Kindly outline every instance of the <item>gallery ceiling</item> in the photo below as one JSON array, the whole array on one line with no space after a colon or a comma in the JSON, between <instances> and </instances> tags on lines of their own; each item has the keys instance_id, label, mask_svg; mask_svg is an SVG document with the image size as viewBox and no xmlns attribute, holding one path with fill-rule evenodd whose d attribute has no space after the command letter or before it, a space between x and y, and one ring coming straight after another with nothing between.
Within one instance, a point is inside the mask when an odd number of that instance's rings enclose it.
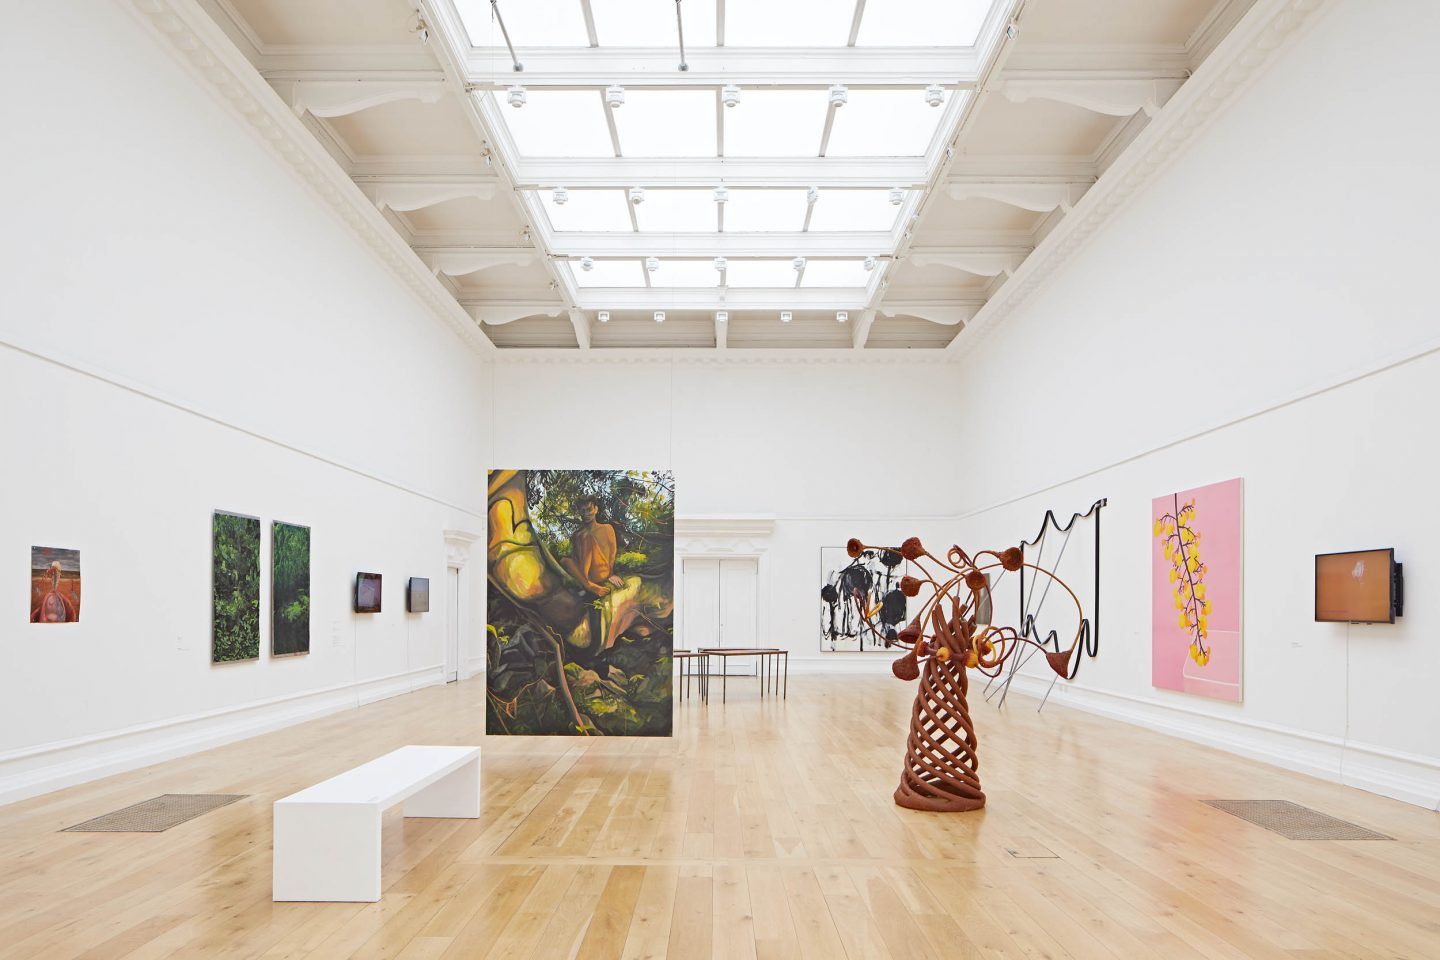
<instances>
[{"instance_id":1,"label":"gallery ceiling","mask_svg":"<svg viewBox=\"0 0 1440 960\"><path fill-rule=\"evenodd\" d=\"M629 348L885 350L953 348L968 323L1117 160L1250 7L1250 0L306 0L200 0L201 5L496 347L570 350Z\"/></svg>"}]
</instances>

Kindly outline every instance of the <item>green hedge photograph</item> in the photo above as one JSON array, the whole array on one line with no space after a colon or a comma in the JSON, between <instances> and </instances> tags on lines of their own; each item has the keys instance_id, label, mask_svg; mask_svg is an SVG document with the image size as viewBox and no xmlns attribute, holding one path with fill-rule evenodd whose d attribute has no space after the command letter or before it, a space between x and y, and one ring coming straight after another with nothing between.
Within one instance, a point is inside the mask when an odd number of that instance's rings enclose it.
<instances>
[{"instance_id":1,"label":"green hedge photograph","mask_svg":"<svg viewBox=\"0 0 1440 960\"><path fill-rule=\"evenodd\" d=\"M219 663L258 659L259 653L260 520L216 511L213 517L212 564L212 662Z\"/></svg>"},{"instance_id":2,"label":"green hedge photograph","mask_svg":"<svg viewBox=\"0 0 1440 960\"><path fill-rule=\"evenodd\" d=\"M272 525L272 657L308 653L310 648L310 528L275 521Z\"/></svg>"}]
</instances>

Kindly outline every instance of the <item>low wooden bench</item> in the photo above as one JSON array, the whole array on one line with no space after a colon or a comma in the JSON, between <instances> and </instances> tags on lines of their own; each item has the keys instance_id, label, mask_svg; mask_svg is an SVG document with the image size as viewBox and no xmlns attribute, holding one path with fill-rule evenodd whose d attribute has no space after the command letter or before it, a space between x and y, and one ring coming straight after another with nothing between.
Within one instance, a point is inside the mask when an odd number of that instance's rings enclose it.
<instances>
[{"instance_id":1,"label":"low wooden bench","mask_svg":"<svg viewBox=\"0 0 1440 960\"><path fill-rule=\"evenodd\" d=\"M381 814L403 800L405 817L448 818L478 818L480 811L480 749L466 746L406 746L274 803L272 896L274 901L372 902L381 899Z\"/></svg>"}]
</instances>

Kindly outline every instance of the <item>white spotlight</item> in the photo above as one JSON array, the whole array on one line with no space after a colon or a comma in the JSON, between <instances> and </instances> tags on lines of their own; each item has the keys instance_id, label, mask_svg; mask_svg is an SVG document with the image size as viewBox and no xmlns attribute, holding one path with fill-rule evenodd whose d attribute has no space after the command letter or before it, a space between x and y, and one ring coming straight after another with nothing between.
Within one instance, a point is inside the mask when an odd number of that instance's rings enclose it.
<instances>
[{"instance_id":1,"label":"white spotlight","mask_svg":"<svg viewBox=\"0 0 1440 960\"><path fill-rule=\"evenodd\" d=\"M522 85L513 85L508 88L507 95L507 100L510 106L516 108L523 107L527 101L527 91Z\"/></svg>"},{"instance_id":2,"label":"white spotlight","mask_svg":"<svg viewBox=\"0 0 1440 960\"><path fill-rule=\"evenodd\" d=\"M715 314L715 321L718 322L723 323L728 321L728 311L722 310L718 310Z\"/></svg>"},{"instance_id":3,"label":"white spotlight","mask_svg":"<svg viewBox=\"0 0 1440 960\"><path fill-rule=\"evenodd\" d=\"M812 186L807 189L807 203L811 205L815 204L818 200L819 196L819 187Z\"/></svg>"},{"instance_id":4,"label":"white spotlight","mask_svg":"<svg viewBox=\"0 0 1440 960\"><path fill-rule=\"evenodd\" d=\"M780 317L781 321L788 324L793 318L793 312L786 310L788 311L780 311Z\"/></svg>"},{"instance_id":5,"label":"white spotlight","mask_svg":"<svg viewBox=\"0 0 1440 960\"><path fill-rule=\"evenodd\" d=\"M660 262L658 258L652 256L645 259L645 266L647 271L651 273L657 272L660 266Z\"/></svg>"},{"instance_id":6,"label":"white spotlight","mask_svg":"<svg viewBox=\"0 0 1440 960\"><path fill-rule=\"evenodd\" d=\"M605 101L607 106L613 109L623 106L625 99L625 91L622 85L616 84L612 84L605 89Z\"/></svg>"},{"instance_id":7,"label":"white spotlight","mask_svg":"<svg viewBox=\"0 0 1440 960\"><path fill-rule=\"evenodd\" d=\"M797 273L804 270L807 262L806 258L797 256L791 261L792 267Z\"/></svg>"},{"instance_id":8,"label":"white spotlight","mask_svg":"<svg viewBox=\"0 0 1440 960\"><path fill-rule=\"evenodd\" d=\"M725 204L729 198L729 188L722 184L714 188L713 195L714 201L718 204Z\"/></svg>"},{"instance_id":9,"label":"white spotlight","mask_svg":"<svg viewBox=\"0 0 1440 960\"><path fill-rule=\"evenodd\" d=\"M848 88L842 84L834 84L829 89L829 101L830 105L837 108L842 107L848 102Z\"/></svg>"},{"instance_id":10,"label":"white spotlight","mask_svg":"<svg viewBox=\"0 0 1440 960\"><path fill-rule=\"evenodd\" d=\"M891 205L898 206L902 204L905 198L905 189L898 187L894 187L889 190L888 194Z\"/></svg>"},{"instance_id":11,"label":"white spotlight","mask_svg":"<svg viewBox=\"0 0 1440 960\"><path fill-rule=\"evenodd\" d=\"M740 102L741 96L741 89L739 85L733 84L725 84L722 88L721 96L724 106L729 107L734 107Z\"/></svg>"},{"instance_id":12,"label":"white spotlight","mask_svg":"<svg viewBox=\"0 0 1440 960\"><path fill-rule=\"evenodd\" d=\"M867 256L863 262L863 267L865 271L869 272L874 270L877 264L876 258L872 256Z\"/></svg>"},{"instance_id":13,"label":"white spotlight","mask_svg":"<svg viewBox=\"0 0 1440 960\"><path fill-rule=\"evenodd\" d=\"M602 310L597 313L597 320L602 323L608 323L610 316L609 310Z\"/></svg>"},{"instance_id":14,"label":"white spotlight","mask_svg":"<svg viewBox=\"0 0 1440 960\"><path fill-rule=\"evenodd\" d=\"M848 311L836 311L836 318L837 322L844 323L848 321Z\"/></svg>"},{"instance_id":15,"label":"white spotlight","mask_svg":"<svg viewBox=\"0 0 1440 960\"><path fill-rule=\"evenodd\" d=\"M559 186L552 189L552 201L557 205L565 205L568 201L568 189L562 186Z\"/></svg>"},{"instance_id":16,"label":"white spotlight","mask_svg":"<svg viewBox=\"0 0 1440 960\"><path fill-rule=\"evenodd\" d=\"M654 311L654 318L655 322L659 323L663 323L666 319L666 315L664 311Z\"/></svg>"},{"instance_id":17,"label":"white spotlight","mask_svg":"<svg viewBox=\"0 0 1440 960\"><path fill-rule=\"evenodd\" d=\"M728 268L728 262L726 258L722 257L716 257L713 261L713 265L715 270L722 273L726 272Z\"/></svg>"},{"instance_id":18,"label":"white spotlight","mask_svg":"<svg viewBox=\"0 0 1440 960\"><path fill-rule=\"evenodd\" d=\"M925 100L928 105L932 107L938 107L942 105L944 101L944 88L938 84L930 84L925 91Z\"/></svg>"},{"instance_id":19,"label":"white spotlight","mask_svg":"<svg viewBox=\"0 0 1440 960\"><path fill-rule=\"evenodd\" d=\"M594 262L593 257L586 256L581 258L580 263L582 270L588 272L593 270Z\"/></svg>"},{"instance_id":20,"label":"white spotlight","mask_svg":"<svg viewBox=\"0 0 1440 960\"><path fill-rule=\"evenodd\" d=\"M645 192L643 188L639 187L634 187L629 190L628 195L629 202L633 205L637 206L644 202L645 198Z\"/></svg>"}]
</instances>

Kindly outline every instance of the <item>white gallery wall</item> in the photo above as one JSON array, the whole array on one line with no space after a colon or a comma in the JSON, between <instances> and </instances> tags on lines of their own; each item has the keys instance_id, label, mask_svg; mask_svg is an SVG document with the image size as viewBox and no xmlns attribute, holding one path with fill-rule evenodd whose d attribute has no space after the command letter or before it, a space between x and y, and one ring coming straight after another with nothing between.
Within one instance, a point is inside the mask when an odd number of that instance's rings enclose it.
<instances>
[{"instance_id":1,"label":"white gallery wall","mask_svg":"<svg viewBox=\"0 0 1440 960\"><path fill-rule=\"evenodd\" d=\"M962 409L985 409L1007 396L1005 416L963 418L967 447L995 454L956 494L964 539L976 543L1031 533L1047 508L1066 515L1105 496L1103 634L1101 653L1057 699L1432 807L1440 800L1440 595L1436 592L1440 514L1430 509L1440 457L1432 421L1440 407L1440 319L1433 302L1435 240L1431 212L1440 208L1440 127L1429 121L1440 84L1440 8L1423 0L1395 0L1378 18L1374 3L1340 0L1217 121L963 362L955 384ZM1236 706L1150 687L1150 505L1152 497L1234 477L1244 477L1244 701ZM1394 625L1351 626L1313 623L1313 554L1391 546L1406 568L1405 616Z\"/></svg>"},{"instance_id":2,"label":"white gallery wall","mask_svg":"<svg viewBox=\"0 0 1440 960\"><path fill-rule=\"evenodd\" d=\"M419 302L116 2L77 0L57 5L11 5L0 38L0 122L17 136L0 157L10 191L0 245L5 307L0 316L0 444L8 453L0 478L0 627L0 801L14 799L439 680L445 629L446 529L483 534L486 378L481 360ZM263 546L260 662L210 663L210 523L216 509L256 516L266 522ZM269 659L269 520L311 526L311 652L304 657ZM80 623L31 626L23 595L33 545L79 549L83 579ZM384 574L384 610L375 616L351 613L352 578L359 569ZM478 649L483 627L483 562L467 567L469 635ZM432 613L405 614L403 583L411 575L431 580Z\"/></svg>"},{"instance_id":3,"label":"white gallery wall","mask_svg":"<svg viewBox=\"0 0 1440 960\"><path fill-rule=\"evenodd\" d=\"M761 643L789 650L795 669L886 672L893 657L878 653L820 653L821 546L843 546L852 535L873 543L895 543L911 535L942 537L951 535L958 479L953 472L955 422L946 390L955 368L937 362L855 362L848 355L833 362L720 362L682 357L644 362L606 358L594 350L588 360L533 360L505 357L494 366L494 392L487 405L493 420L491 462L496 468L670 468L675 474L679 540L707 519L766 518L773 522L770 535L756 541L761 552L759 596Z\"/></svg>"}]
</instances>

